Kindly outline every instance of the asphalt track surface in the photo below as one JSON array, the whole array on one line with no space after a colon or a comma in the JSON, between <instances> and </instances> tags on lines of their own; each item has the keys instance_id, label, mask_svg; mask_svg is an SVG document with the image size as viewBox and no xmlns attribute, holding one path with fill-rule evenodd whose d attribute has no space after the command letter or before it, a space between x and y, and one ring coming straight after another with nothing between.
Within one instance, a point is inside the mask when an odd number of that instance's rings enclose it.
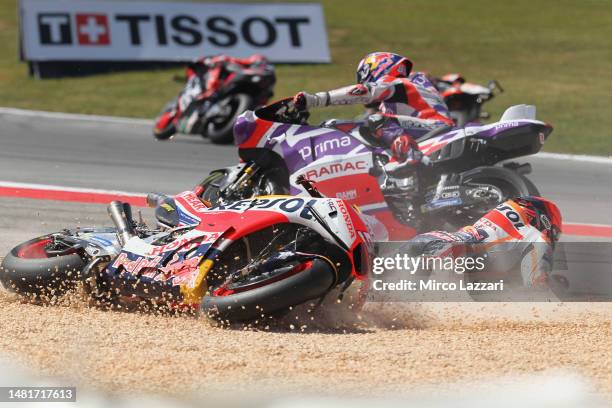
<instances>
[{"instance_id":1,"label":"asphalt track surface","mask_svg":"<svg viewBox=\"0 0 612 408\"><path fill-rule=\"evenodd\" d=\"M217 146L197 136L179 136L168 142L155 141L148 126L140 124L109 123L9 115L0 113L0 180L8 181L141 192L154 192L175 193L192 187L212 170L236 163L237 159L236 149L232 146ZM544 158L535 156L518 160L531 162L534 172L529 176L540 189L542 194L558 203L566 221L612 225L612 163L595 163Z\"/></svg>"},{"instance_id":2,"label":"asphalt track surface","mask_svg":"<svg viewBox=\"0 0 612 408\"><path fill-rule=\"evenodd\" d=\"M500 304L372 305L358 316L346 308L320 314L314 322L290 318L259 330L217 328L191 317L173 317L102 311L90 308L80 298L68 299L56 308L27 304L0 290L0 352L42 373L66 378L70 382L126 392L150 392L185 396L194 393L250 390L350 392L354 395L373 395L378 392L409 392L445 383L473 381L561 368L586 376L598 390L612 396L612 376L610 352L612 348L612 307L607 304ZM0 114L0 180L6 181L141 192L156 191L168 193L189 189L211 170L236 162L235 150L230 146L215 146L200 138L183 136L166 143L154 141L146 125L29 117ZM532 180L540 187L542 194L558 202L567 221L612 225L612 164L571 161L532 157ZM67 226L109 224L104 205L0 197L0 254L24 239Z\"/></svg>"}]
</instances>

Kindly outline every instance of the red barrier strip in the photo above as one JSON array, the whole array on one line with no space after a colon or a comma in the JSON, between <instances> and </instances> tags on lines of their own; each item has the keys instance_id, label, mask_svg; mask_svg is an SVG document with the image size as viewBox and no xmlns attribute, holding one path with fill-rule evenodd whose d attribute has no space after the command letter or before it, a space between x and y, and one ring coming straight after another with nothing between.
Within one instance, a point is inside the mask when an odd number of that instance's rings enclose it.
<instances>
[{"instance_id":1,"label":"red barrier strip","mask_svg":"<svg viewBox=\"0 0 612 408\"><path fill-rule=\"evenodd\" d=\"M110 201L117 200L130 203L132 205L140 207L146 207L146 195L137 193L118 192L103 190L71 188L56 186L45 186L39 187L35 185L29 185L26 183L4 183L0 182L0 196L74 202L108 204ZM565 223L563 226L563 235L569 235L612 238L612 226L593 224Z\"/></svg>"},{"instance_id":2,"label":"red barrier strip","mask_svg":"<svg viewBox=\"0 0 612 408\"><path fill-rule=\"evenodd\" d=\"M88 203L94 203L107 204L114 200L131 203L129 204L140 207L146 207L145 194L136 194L116 192L100 190L91 190L83 189L81 192L75 189L65 190L57 188L9 187L0 185L0 196L62 201Z\"/></svg>"},{"instance_id":3,"label":"red barrier strip","mask_svg":"<svg viewBox=\"0 0 612 408\"><path fill-rule=\"evenodd\" d=\"M563 234L566 235L586 236L597 237L603 237L612 238L612 226L592 224L564 223L562 229L563 227Z\"/></svg>"}]
</instances>

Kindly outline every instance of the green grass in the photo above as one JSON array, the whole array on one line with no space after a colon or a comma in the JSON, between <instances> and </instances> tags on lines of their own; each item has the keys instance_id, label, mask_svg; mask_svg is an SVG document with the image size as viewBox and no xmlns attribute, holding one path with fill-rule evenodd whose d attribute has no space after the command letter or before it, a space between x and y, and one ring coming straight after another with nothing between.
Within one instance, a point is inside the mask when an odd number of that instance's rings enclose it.
<instances>
[{"instance_id":1,"label":"green grass","mask_svg":"<svg viewBox=\"0 0 612 408\"><path fill-rule=\"evenodd\" d=\"M276 96L290 95L300 90L318 91L352 83L356 62L369 51L386 50L405 54L415 61L415 68L437 74L453 71L462 72L470 81L481 82L496 78L507 91L485 107L497 118L508 105L520 103L536 104L539 118L553 124L555 129L544 150L553 151L612 155L612 0L524 0L506 1L474 0L463 2L452 0L414 0L406 1L384 0L331 0L323 2L333 60L332 64L320 65L278 66ZM180 85L172 82L171 77L181 69L106 74L82 78L37 81L28 77L26 65L17 60L16 1L0 0L0 105L36 109L141 117L153 117L165 103L178 92ZM331 117L349 117L359 112L359 107L344 107L317 111L314 120Z\"/></svg>"}]
</instances>

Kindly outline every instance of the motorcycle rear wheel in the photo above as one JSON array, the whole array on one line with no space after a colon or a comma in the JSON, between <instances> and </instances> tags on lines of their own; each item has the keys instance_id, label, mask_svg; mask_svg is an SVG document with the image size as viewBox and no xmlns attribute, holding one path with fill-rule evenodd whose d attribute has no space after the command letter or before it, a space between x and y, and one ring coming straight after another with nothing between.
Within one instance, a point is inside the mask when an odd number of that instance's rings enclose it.
<instances>
[{"instance_id":1,"label":"motorcycle rear wheel","mask_svg":"<svg viewBox=\"0 0 612 408\"><path fill-rule=\"evenodd\" d=\"M52 243L51 234L27 241L13 248L0 265L0 281L7 290L23 295L38 298L54 296L60 296L69 290L75 287L85 262L79 254L68 249L64 252L51 253L49 248Z\"/></svg>"},{"instance_id":2,"label":"motorcycle rear wheel","mask_svg":"<svg viewBox=\"0 0 612 408\"><path fill-rule=\"evenodd\" d=\"M537 188L531 180L513 170L502 167L494 166L487 166L474 169L463 174L463 183L486 184L494 186L501 191L502 196L498 201L489 208L475 209L466 213L468 219L460 221L457 226L458 228L476 220L498 205L509 199L525 196L539 196L540 194Z\"/></svg>"}]
</instances>

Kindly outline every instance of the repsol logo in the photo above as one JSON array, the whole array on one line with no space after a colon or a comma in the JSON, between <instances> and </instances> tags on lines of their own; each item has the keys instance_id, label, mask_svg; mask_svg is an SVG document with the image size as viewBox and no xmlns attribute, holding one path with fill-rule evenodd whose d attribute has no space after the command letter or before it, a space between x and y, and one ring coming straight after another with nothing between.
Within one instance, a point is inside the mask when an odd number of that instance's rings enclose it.
<instances>
[{"instance_id":1,"label":"repsol logo","mask_svg":"<svg viewBox=\"0 0 612 408\"><path fill-rule=\"evenodd\" d=\"M297 213L302 218L308 220L312 219L312 215L309 207L317 203L314 199L308 201L298 197L290 198L283 197L281 198L260 199L248 200L243 200L237 201L229 205L217 205L208 209L208 211L231 211L244 212L248 210L265 210L278 211L291 214L292 213Z\"/></svg>"},{"instance_id":2,"label":"repsol logo","mask_svg":"<svg viewBox=\"0 0 612 408\"><path fill-rule=\"evenodd\" d=\"M265 17L260 15L237 19L231 16L215 15L205 17L188 13L167 14L131 13L79 13L72 15L68 13L37 13L39 41L43 45L69 45L73 44L105 46L110 45L113 38L133 46L155 43L159 46L176 45L190 47L196 47L208 44L223 48L231 48L240 43L259 48L271 47L281 38L287 38L291 47L298 48L302 46L304 37L303 28L311 23L310 18L306 16Z\"/></svg>"},{"instance_id":3,"label":"repsol logo","mask_svg":"<svg viewBox=\"0 0 612 408\"><path fill-rule=\"evenodd\" d=\"M520 215L510 206L501 204L496 209L500 212L508 219L517 230L525 226L522 221Z\"/></svg>"}]
</instances>

